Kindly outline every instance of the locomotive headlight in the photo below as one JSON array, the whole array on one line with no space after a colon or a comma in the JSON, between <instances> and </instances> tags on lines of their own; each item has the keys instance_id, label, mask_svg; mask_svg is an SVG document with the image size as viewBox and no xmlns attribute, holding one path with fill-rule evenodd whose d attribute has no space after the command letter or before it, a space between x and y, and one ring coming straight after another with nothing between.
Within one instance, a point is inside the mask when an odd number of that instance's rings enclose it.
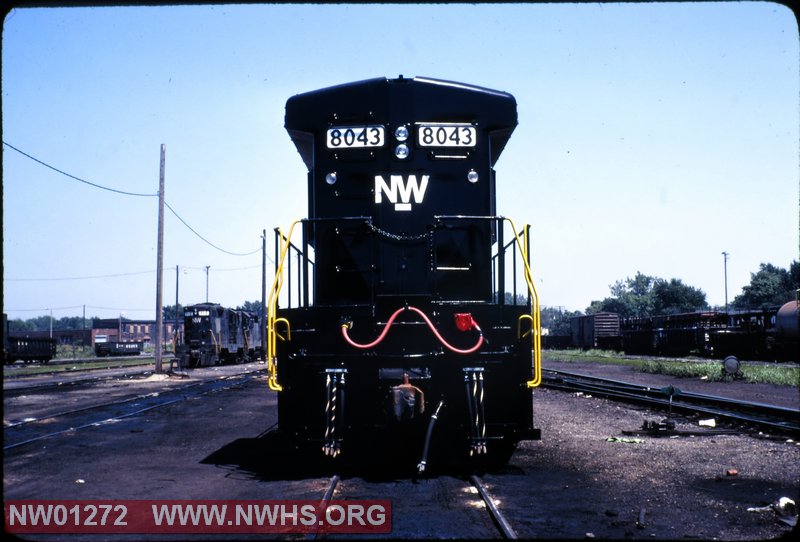
<instances>
[{"instance_id":1,"label":"locomotive headlight","mask_svg":"<svg viewBox=\"0 0 800 542\"><path fill-rule=\"evenodd\" d=\"M479 175L474 169L469 171L467 175L467 180L471 183L475 184L474 183L478 182L479 178Z\"/></svg>"},{"instance_id":2,"label":"locomotive headlight","mask_svg":"<svg viewBox=\"0 0 800 542\"><path fill-rule=\"evenodd\" d=\"M395 156L399 159L406 159L409 155L409 147L405 144L400 144L395 147Z\"/></svg>"},{"instance_id":3,"label":"locomotive headlight","mask_svg":"<svg viewBox=\"0 0 800 542\"><path fill-rule=\"evenodd\" d=\"M405 126L398 126L393 133L395 137L398 141L403 142L407 140L409 136L409 129Z\"/></svg>"},{"instance_id":4,"label":"locomotive headlight","mask_svg":"<svg viewBox=\"0 0 800 542\"><path fill-rule=\"evenodd\" d=\"M325 179L327 184L330 185L334 185L337 181L337 176L336 172L331 172L326 175Z\"/></svg>"}]
</instances>

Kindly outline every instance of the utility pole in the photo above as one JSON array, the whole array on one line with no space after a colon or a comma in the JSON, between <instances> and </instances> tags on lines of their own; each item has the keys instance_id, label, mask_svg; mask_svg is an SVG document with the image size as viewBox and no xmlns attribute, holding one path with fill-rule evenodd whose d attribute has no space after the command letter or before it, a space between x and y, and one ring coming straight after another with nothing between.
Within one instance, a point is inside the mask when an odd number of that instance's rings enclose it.
<instances>
[{"instance_id":1,"label":"utility pole","mask_svg":"<svg viewBox=\"0 0 800 542\"><path fill-rule=\"evenodd\" d=\"M179 267L180 266L176 265L176 283L175 306L175 323L173 331L173 354L177 356L177 345L179 334L179 314L178 310L179 288Z\"/></svg>"},{"instance_id":2,"label":"utility pole","mask_svg":"<svg viewBox=\"0 0 800 542\"><path fill-rule=\"evenodd\" d=\"M267 361L266 356L267 348L267 330L266 291L266 232L265 228L262 232L262 296L261 303L262 313L260 330L261 332L261 337L263 357L263 362Z\"/></svg>"},{"instance_id":3,"label":"utility pole","mask_svg":"<svg viewBox=\"0 0 800 542\"><path fill-rule=\"evenodd\" d=\"M162 337L163 321L162 292L163 266L163 248L164 226L165 158L165 144L161 144L160 167L159 190L158 227L157 258L156 310L155 351L155 367L154 371L157 375L162 373L162 355L163 341Z\"/></svg>"},{"instance_id":4,"label":"utility pole","mask_svg":"<svg viewBox=\"0 0 800 542\"><path fill-rule=\"evenodd\" d=\"M727 276L727 262L729 253L725 251L721 253L724 257L724 274L725 296L725 311L727 315L728 309L728 299Z\"/></svg>"},{"instance_id":5,"label":"utility pole","mask_svg":"<svg viewBox=\"0 0 800 542\"><path fill-rule=\"evenodd\" d=\"M206 265L205 267L206 277L206 303L208 303L209 296L208 295L208 283L209 271L210 265Z\"/></svg>"}]
</instances>

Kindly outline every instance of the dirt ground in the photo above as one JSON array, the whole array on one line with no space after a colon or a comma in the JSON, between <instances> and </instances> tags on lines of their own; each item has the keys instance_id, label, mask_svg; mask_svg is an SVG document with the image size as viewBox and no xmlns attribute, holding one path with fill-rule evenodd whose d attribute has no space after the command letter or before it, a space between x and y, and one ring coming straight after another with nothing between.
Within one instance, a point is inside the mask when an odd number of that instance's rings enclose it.
<instances>
[{"instance_id":1,"label":"dirt ground","mask_svg":"<svg viewBox=\"0 0 800 542\"><path fill-rule=\"evenodd\" d=\"M800 503L800 447L789 440L738 435L627 439L622 431L637 429L645 419L660 420L664 414L631 407L603 399L539 388L534 393L534 415L543 440L522 443L506 468L480 474L520 537L542 539L770 540L785 537L793 530L771 506L784 496ZM147 412L143 415L4 452L4 499L315 499L323 492L325 471L296 463L293 457L274 453L270 436L276 420L276 395L268 390L262 377L247 384ZM398 499L391 538L482 538L487 530L425 530L421 513L437 514L441 503L408 507ZM632 381L640 377L652 385L673 385L690 390L695 384L708 393L733 396L743 392L764 399L797 400L797 387L774 390L737 383L710 392L706 382L662 381L654 375L614 374L620 369L608 367L607 376ZM385 498L381 483L374 483L361 498ZM48 535L33 540L86 540L86 536ZM417 485L420 500L431 481L399 481ZM361 482L357 475L343 480L343 490ZM186 539L229 539L238 537L186 535ZM692 420L679 420L679 427L697 427ZM565 370L579 371L575 364L565 364ZM148 539L175 539L153 535Z\"/></svg>"}]
</instances>

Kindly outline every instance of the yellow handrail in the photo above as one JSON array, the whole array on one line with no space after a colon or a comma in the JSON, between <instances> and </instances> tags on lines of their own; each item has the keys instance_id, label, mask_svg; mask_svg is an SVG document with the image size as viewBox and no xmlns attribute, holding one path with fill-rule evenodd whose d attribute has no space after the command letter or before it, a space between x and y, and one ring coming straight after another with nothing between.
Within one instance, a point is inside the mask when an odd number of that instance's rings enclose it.
<instances>
[{"instance_id":1,"label":"yellow handrail","mask_svg":"<svg viewBox=\"0 0 800 542\"><path fill-rule=\"evenodd\" d=\"M523 261L525 272L525 278L532 301L531 313L530 318L532 322L531 330L532 334L533 360L533 378L526 382L526 386L530 388L536 387L540 385L542 380L541 371L541 327L539 297L532 276L528 260L527 246L528 236L527 230L523 231L524 240L519 237L514 222L509 218L505 217L503 218L509 222ZM521 318L517 325L521 324ZM529 315L523 315L527 318Z\"/></svg>"},{"instance_id":2,"label":"yellow handrail","mask_svg":"<svg viewBox=\"0 0 800 542\"><path fill-rule=\"evenodd\" d=\"M279 335L276 330L276 336L282 340L291 340L291 328L289 320L285 318L277 318L276 317L275 322L276 327L279 322L285 323L286 327L287 335L286 339L285 339Z\"/></svg>"},{"instance_id":3,"label":"yellow handrail","mask_svg":"<svg viewBox=\"0 0 800 542\"><path fill-rule=\"evenodd\" d=\"M532 332L533 326L533 317L528 314L523 314L518 318L517 329L517 339L520 339L528 335ZM531 324L531 328L524 332L523 334L521 330L523 320L530 320Z\"/></svg>"},{"instance_id":4,"label":"yellow handrail","mask_svg":"<svg viewBox=\"0 0 800 542\"><path fill-rule=\"evenodd\" d=\"M267 328L267 351L268 373L268 385L271 390L280 392L284 388L277 382L277 333L276 326L279 321L289 323L285 319L277 317L278 297L283 284L283 274L286 258L290 245L290 240L295 226L302 221L298 220L292 223L287 236L284 236L280 230L278 230L278 239L280 256L276 273L270 292L268 303Z\"/></svg>"}]
</instances>

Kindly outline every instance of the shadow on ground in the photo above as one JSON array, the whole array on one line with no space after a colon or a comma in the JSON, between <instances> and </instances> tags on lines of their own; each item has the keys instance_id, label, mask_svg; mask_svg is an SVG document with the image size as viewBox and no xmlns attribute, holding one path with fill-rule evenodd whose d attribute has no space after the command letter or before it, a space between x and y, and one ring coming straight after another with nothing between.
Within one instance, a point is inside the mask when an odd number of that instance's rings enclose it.
<instances>
[{"instance_id":1,"label":"shadow on ground","mask_svg":"<svg viewBox=\"0 0 800 542\"><path fill-rule=\"evenodd\" d=\"M299 448L287 439L277 429L254 438L242 438L231 442L204 458L200 463L218 466L265 481L298 480L338 475L345 478L354 477L377 481L426 478L446 475L463 477L472 474L521 474L520 468L504 465L487 465L473 460L470 464L453 465L431 457L422 476L417 469L422 453L411 454L407 449L377 444L361 446L358 452L347 451L335 459L325 456L320 448Z\"/></svg>"}]
</instances>

